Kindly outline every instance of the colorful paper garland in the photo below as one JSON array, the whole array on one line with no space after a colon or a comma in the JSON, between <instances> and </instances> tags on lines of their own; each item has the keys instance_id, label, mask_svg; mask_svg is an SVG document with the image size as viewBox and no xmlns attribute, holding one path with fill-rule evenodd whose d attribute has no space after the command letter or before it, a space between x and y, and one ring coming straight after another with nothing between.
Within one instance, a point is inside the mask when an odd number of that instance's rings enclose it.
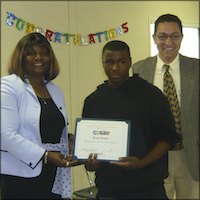
<instances>
[{"instance_id":1,"label":"colorful paper garland","mask_svg":"<svg viewBox=\"0 0 200 200\"><path fill-rule=\"evenodd\" d=\"M129 29L127 25L128 23L126 22L119 26L115 28L112 28L108 30L95 33L85 34L77 34L79 33L74 34L68 33L64 33L53 31L48 29L44 29L31 23L25 21L24 19L16 17L13 13L9 12L7 12L7 16L6 21L7 25L11 26L15 26L18 31L25 31L25 33L38 32L42 34L51 42L59 43L63 43L68 45L72 43L77 46L83 46L91 44L101 43L103 41L107 41L115 38L116 37L120 36L125 33L126 33L130 30Z\"/></svg>"}]
</instances>

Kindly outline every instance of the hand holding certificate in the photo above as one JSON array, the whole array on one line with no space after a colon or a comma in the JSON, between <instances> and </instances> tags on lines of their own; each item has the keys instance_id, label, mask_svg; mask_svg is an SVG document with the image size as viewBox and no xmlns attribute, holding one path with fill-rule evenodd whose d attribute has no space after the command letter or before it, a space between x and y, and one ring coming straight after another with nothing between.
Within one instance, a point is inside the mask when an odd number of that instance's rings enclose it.
<instances>
[{"instance_id":1,"label":"hand holding certificate","mask_svg":"<svg viewBox=\"0 0 200 200\"><path fill-rule=\"evenodd\" d=\"M112 161L117 161L121 157L126 157L128 154L130 125L130 122L120 120L86 119L77 119L76 125L74 151L74 157L77 159L84 160L88 159L89 154L92 153L98 154L97 160Z\"/></svg>"}]
</instances>

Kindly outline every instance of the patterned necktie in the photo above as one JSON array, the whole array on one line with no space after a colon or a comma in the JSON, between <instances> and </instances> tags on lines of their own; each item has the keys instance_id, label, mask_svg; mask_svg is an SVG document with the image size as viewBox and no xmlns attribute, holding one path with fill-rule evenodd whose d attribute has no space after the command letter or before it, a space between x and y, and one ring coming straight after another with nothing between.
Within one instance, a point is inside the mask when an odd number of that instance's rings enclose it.
<instances>
[{"instance_id":1,"label":"patterned necktie","mask_svg":"<svg viewBox=\"0 0 200 200\"><path fill-rule=\"evenodd\" d=\"M181 118L180 109L177 96L176 90L173 79L170 73L169 72L169 65L165 65L163 66L165 69L164 78L163 87L163 91L168 100L173 117L174 117L176 129L177 133L181 133Z\"/></svg>"}]
</instances>

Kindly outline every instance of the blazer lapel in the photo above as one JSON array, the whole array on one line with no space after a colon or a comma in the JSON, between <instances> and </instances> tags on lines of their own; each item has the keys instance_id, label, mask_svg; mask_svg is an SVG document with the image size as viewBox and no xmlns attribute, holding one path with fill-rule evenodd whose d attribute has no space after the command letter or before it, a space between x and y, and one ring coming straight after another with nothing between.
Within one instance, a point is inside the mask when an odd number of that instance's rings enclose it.
<instances>
[{"instance_id":1,"label":"blazer lapel","mask_svg":"<svg viewBox=\"0 0 200 200\"><path fill-rule=\"evenodd\" d=\"M37 97L32 86L30 85L32 84L25 84L25 87L28 92L32 94L31 95L35 96L34 97L34 98L38 98Z\"/></svg>"}]
</instances>

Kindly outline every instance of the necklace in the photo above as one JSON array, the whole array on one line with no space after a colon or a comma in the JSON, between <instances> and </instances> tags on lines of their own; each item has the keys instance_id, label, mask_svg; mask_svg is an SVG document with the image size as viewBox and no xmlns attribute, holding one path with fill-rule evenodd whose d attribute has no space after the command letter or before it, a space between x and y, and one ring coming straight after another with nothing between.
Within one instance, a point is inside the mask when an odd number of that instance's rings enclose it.
<instances>
[{"instance_id":1,"label":"necklace","mask_svg":"<svg viewBox=\"0 0 200 200\"><path fill-rule=\"evenodd\" d=\"M45 98L43 98L37 94L37 96L41 99L45 106L46 104L47 106L47 102Z\"/></svg>"},{"instance_id":2,"label":"necklace","mask_svg":"<svg viewBox=\"0 0 200 200\"><path fill-rule=\"evenodd\" d=\"M36 90L35 92L36 94L39 99L41 99L44 105L47 105L47 98L42 97L42 95L40 95ZM48 95L48 94L45 88L44 87L43 93L44 95L43 96L47 97Z\"/></svg>"}]
</instances>

